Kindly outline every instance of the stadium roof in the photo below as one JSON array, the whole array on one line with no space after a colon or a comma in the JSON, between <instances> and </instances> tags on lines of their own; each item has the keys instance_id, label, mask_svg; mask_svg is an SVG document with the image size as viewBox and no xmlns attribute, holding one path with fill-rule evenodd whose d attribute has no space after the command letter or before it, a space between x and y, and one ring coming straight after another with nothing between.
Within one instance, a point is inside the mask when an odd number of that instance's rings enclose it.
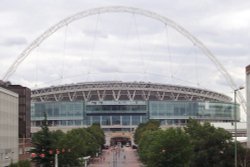
<instances>
[{"instance_id":1,"label":"stadium roof","mask_svg":"<svg viewBox=\"0 0 250 167\"><path fill-rule=\"evenodd\" d=\"M111 81L103 81L101 82L89 82L73 84L62 85L32 90L32 100L37 102L56 101L74 101L79 100L92 101L96 101L113 100L117 101L122 100L131 100L129 101L141 100L145 101L150 100L154 100L163 101L167 100L176 101L204 101L221 102L225 102L229 103L232 99L226 95L209 90L191 87L175 85L162 84L146 82L133 82Z\"/></svg>"}]
</instances>

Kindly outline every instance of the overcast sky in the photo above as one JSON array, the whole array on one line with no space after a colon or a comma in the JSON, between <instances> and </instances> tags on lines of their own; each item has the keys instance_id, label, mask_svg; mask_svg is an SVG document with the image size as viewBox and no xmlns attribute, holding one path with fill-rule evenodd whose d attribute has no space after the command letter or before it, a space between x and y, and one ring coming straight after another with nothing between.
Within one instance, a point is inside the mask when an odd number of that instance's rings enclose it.
<instances>
[{"instance_id":1,"label":"overcast sky","mask_svg":"<svg viewBox=\"0 0 250 167\"><path fill-rule=\"evenodd\" d=\"M74 22L62 28L48 38L25 59L9 79L12 83L21 84L34 88L60 84L104 80L140 81L194 86L217 91L232 96L232 91L226 81L218 71L215 66L195 45L173 28L151 18L131 13L109 13L90 16ZM82 11L94 8L108 6L127 6L139 8L151 11L168 18L180 25L204 43L207 47L227 70L235 81L238 86L245 85L245 67L250 64L250 1L246 0L174 0L98 0L15 0L0 0L0 76L3 77L6 71L24 49L36 38L49 28L61 20Z\"/></svg>"}]
</instances>

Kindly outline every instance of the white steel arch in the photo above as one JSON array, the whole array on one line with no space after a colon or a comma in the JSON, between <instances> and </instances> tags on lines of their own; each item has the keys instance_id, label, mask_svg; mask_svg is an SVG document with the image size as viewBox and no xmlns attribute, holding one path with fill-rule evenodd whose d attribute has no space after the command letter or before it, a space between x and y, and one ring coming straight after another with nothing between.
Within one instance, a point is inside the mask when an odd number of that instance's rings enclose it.
<instances>
[{"instance_id":1,"label":"white steel arch","mask_svg":"<svg viewBox=\"0 0 250 167\"><path fill-rule=\"evenodd\" d=\"M176 30L191 41L196 46L212 61L228 83L233 90L237 89L237 86L234 81L230 75L224 67L204 44L194 36L181 26L176 23L172 20L166 17L160 15L154 12L138 8L122 6L108 6L110 7L105 7L95 8L87 10L77 13L58 22L58 23L51 27L34 40L28 47L23 50L23 51L13 63L9 68L5 74L4 73L3 80L5 81L15 72L17 68L24 59L37 47L46 39L54 33L59 29L77 20L93 15L105 13L111 13L118 12L131 13L145 16L159 21L175 29ZM246 111L245 99L244 98L240 92L238 93L240 102L241 103L244 110Z\"/></svg>"}]
</instances>

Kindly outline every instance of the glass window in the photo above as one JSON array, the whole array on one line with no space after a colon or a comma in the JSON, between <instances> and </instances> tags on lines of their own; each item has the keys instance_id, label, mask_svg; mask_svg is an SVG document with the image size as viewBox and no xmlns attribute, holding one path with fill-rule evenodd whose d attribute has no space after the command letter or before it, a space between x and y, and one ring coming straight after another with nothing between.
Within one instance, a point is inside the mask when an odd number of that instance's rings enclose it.
<instances>
[{"instance_id":1,"label":"glass window","mask_svg":"<svg viewBox=\"0 0 250 167\"><path fill-rule=\"evenodd\" d=\"M59 117L59 107L58 109L56 105L54 109L54 117Z\"/></svg>"},{"instance_id":2,"label":"glass window","mask_svg":"<svg viewBox=\"0 0 250 167\"><path fill-rule=\"evenodd\" d=\"M72 120L68 120L68 125L70 126L74 125L74 121Z\"/></svg>"},{"instance_id":3,"label":"glass window","mask_svg":"<svg viewBox=\"0 0 250 167\"><path fill-rule=\"evenodd\" d=\"M132 125L139 125L140 123L140 116L132 116Z\"/></svg>"},{"instance_id":4,"label":"glass window","mask_svg":"<svg viewBox=\"0 0 250 167\"><path fill-rule=\"evenodd\" d=\"M130 116L122 116L122 125L130 125Z\"/></svg>"},{"instance_id":5,"label":"glass window","mask_svg":"<svg viewBox=\"0 0 250 167\"><path fill-rule=\"evenodd\" d=\"M87 116L86 119L86 123L87 125L91 125L92 123L91 119L92 121L92 116Z\"/></svg>"},{"instance_id":6,"label":"glass window","mask_svg":"<svg viewBox=\"0 0 250 167\"><path fill-rule=\"evenodd\" d=\"M64 120L60 121L60 122L62 126L66 126L67 125L67 121L65 120Z\"/></svg>"},{"instance_id":7,"label":"glass window","mask_svg":"<svg viewBox=\"0 0 250 167\"><path fill-rule=\"evenodd\" d=\"M111 110L111 106L108 106L104 105L103 107L102 105L102 110L106 111L110 111Z\"/></svg>"},{"instance_id":8,"label":"glass window","mask_svg":"<svg viewBox=\"0 0 250 167\"><path fill-rule=\"evenodd\" d=\"M146 123L148 121L148 117L146 116L142 116L142 123Z\"/></svg>"},{"instance_id":9,"label":"glass window","mask_svg":"<svg viewBox=\"0 0 250 167\"><path fill-rule=\"evenodd\" d=\"M82 121L80 120L75 120L75 125L79 126L79 124L80 126Z\"/></svg>"},{"instance_id":10,"label":"glass window","mask_svg":"<svg viewBox=\"0 0 250 167\"><path fill-rule=\"evenodd\" d=\"M60 114L63 118L63 116L67 116L66 104L62 103L60 104L62 105L58 104L58 108L60 105Z\"/></svg>"},{"instance_id":11,"label":"glass window","mask_svg":"<svg viewBox=\"0 0 250 167\"><path fill-rule=\"evenodd\" d=\"M112 125L120 125L120 116L112 116Z\"/></svg>"},{"instance_id":12,"label":"glass window","mask_svg":"<svg viewBox=\"0 0 250 167\"><path fill-rule=\"evenodd\" d=\"M102 116L102 125L110 125L111 124L110 120L110 116Z\"/></svg>"},{"instance_id":13,"label":"glass window","mask_svg":"<svg viewBox=\"0 0 250 167\"><path fill-rule=\"evenodd\" d=\"M47 111L47 115L48 117L52 117L53 116L52 113L52 108L48 108Z\"/></svg>"},{"instance_id":14,"label":"glass window","mask_svg":"<svg viewBox=\"0 0 250 167\"><path fill-rule=\"evenodd\" d=\"M100 116L92 116L92 124L96 123L99 124L100 124Z\"/></svg>"},{"instance_id":15,"label":"glass window","mask_svg":"<svg viewBox=\"0 0 250 167\"><path fill-rule=\"evenodd\" d=\"M115 106L110 106L112 107L112 111L116 111L121 109L120 108L118 105L113 105Z\"/></svg>"}]
</instances>

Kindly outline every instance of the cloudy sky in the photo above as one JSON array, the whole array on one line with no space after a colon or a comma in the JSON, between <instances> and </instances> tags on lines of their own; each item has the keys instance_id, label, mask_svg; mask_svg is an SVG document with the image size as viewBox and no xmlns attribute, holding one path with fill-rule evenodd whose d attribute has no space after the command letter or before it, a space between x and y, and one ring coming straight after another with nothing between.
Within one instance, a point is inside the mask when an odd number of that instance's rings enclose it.
<instances>
[{"instance_id":1,"label":"cloudy sky","mask_svg":"<svg viewBox=\"0 0 250 167\"><path fill-rule=\"evenodd\" d=\"M34 88L60 84L82 82L110 80L129 81L140 81L184 85L199 87L217 91L232 96L232 89L213 63L195 45L173 27L151 18L136 14L119 12L120 13L102 13L83 18L63 27L41 43L18 67L16 71L9 79L12 83L21 84ZM245 67L250 64L250 1L244 0L189 0L155 0L72 0L43 0L39 1L31 0L0 0L0 76L3 77L7 70L25 48L29 46L31 42L49 28L61 20L74 14L94 8L109 6L127 6L139 8L154 12L171 20L182 26L194 36L203 42L230 74L238 86L245 85Z\"/></svg>"}]
</instances>

